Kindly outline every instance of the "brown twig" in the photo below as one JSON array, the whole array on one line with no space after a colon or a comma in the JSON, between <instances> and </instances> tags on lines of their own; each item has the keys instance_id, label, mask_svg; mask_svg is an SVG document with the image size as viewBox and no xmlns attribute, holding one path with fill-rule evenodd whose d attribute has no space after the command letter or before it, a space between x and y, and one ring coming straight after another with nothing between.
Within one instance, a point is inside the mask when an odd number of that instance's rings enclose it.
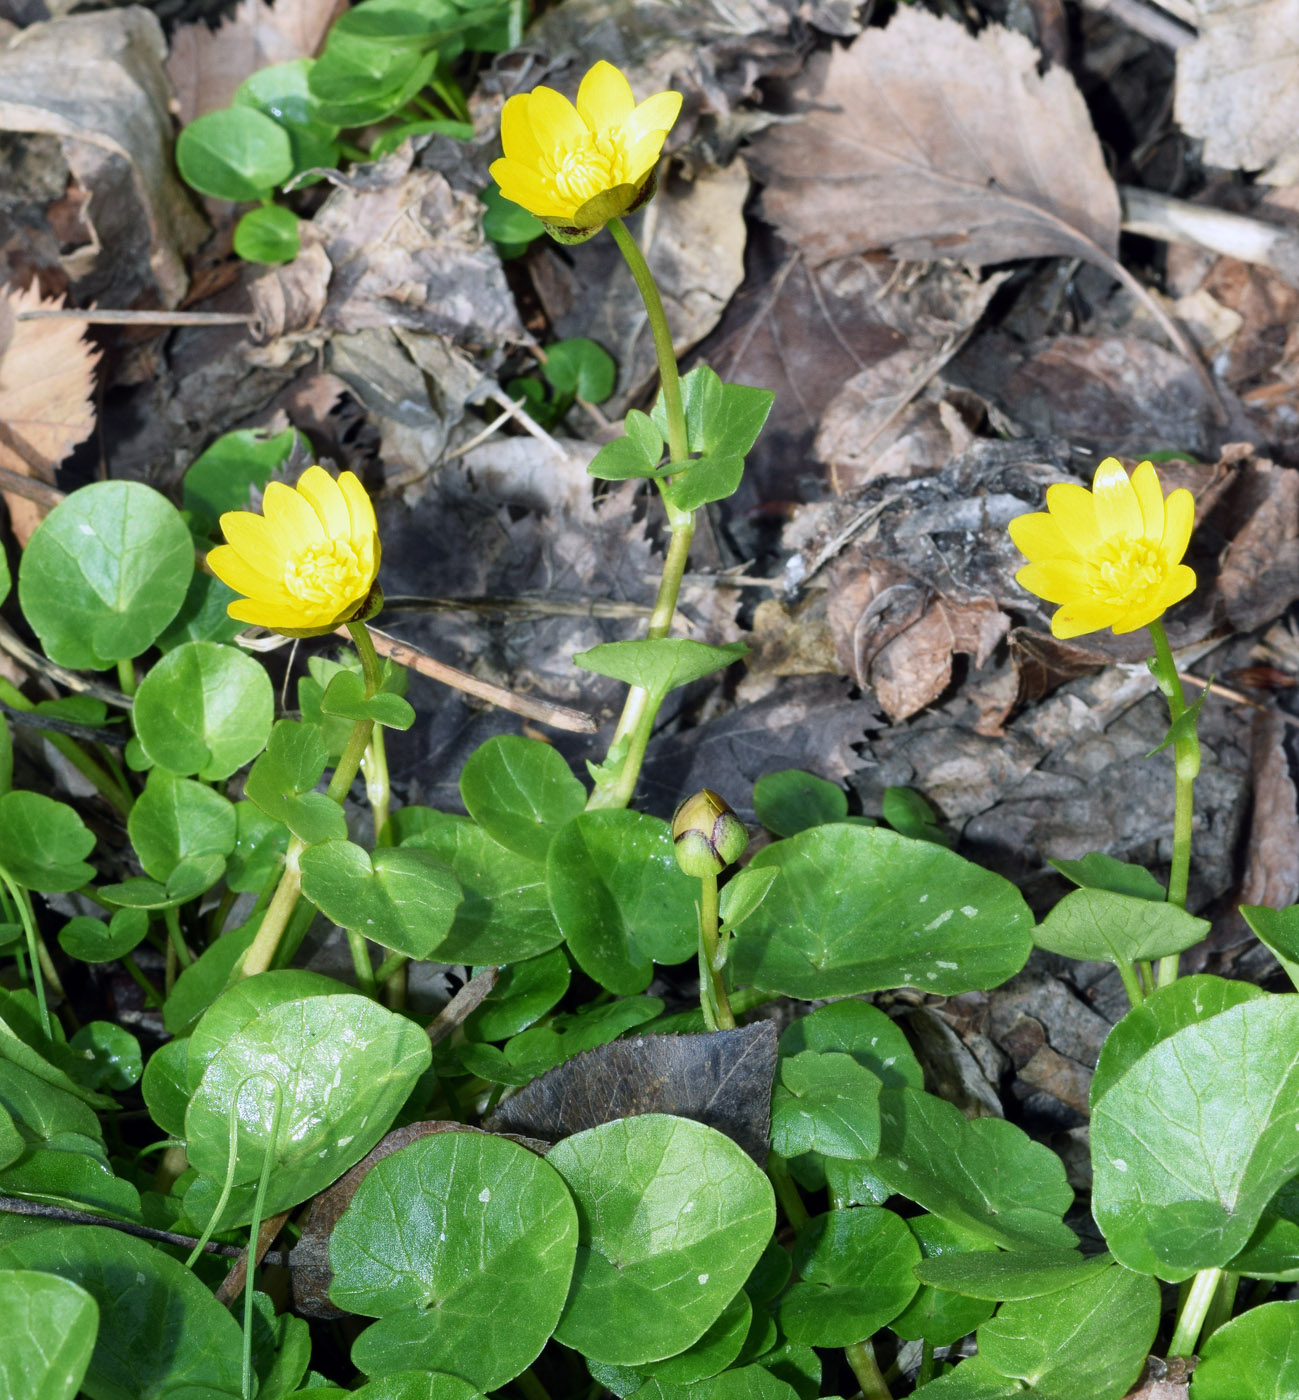
<instances>
[{"instance_id":1,"label":"brown twig","mask_svg":"<svg viewBox=\"0 0 1299 1400\"><path fill-rule=\"evenodd\" d=\"M48 309L21 311L16 314L17 321L44 320L65 320L96 324L121 325L193 326L250 325L256 318L252 313L187 312L156 310L151 311L101 310L93 309Z\"/></svg>"},{"instance_id":2,"label":"brown twig","mask_svg":"<svg viewBox=\"0 0 1299 1400\"><path fill-rule=\"evenodd\" d=\"M50 661L27 646L6 623L0 620L0 650L7 652L31 672L44 675L70 690L100 699L106 704L127 711L132 708L132 701L124 694Z\"/></svg>"},{"instance_id":3,"label":"brown twig","mask_svg":"<svg viewBox=\"0 0 1299 1400\"><path fill-rule=\"evenodd\" d=\"M598 722L585 712L544 700L519 694L480 679L437 660L410 644L402 642L371 626L369 630L377 652L397 664L407 666L425 676L496 706L551 727L579 733L594 733L598 728ZM337 635L348 637L345 627L337 630Z\"/></svg>"},{"instance_id":4,"label":"brown twig","mask_svg":"<svg viewBox=\"0 0 1299 1400\"><path fill-rule=\"evenodd\" d=\"M217 1288L215 1295L218 1301L228 1307L243 1291L247 1275L247 1249L235 1250L236 1262ZM279 1233L292 1212L287 1210L262 1221L258 1233L255 1266L263 1261L270 1244ZM280 1262L278 1258L273 1262Z\"/></svg>"},{"instance_id":5,"label":"brown twig","mask_svg":"<svg viewBox=\"0 0 1299 1400\"><path fill-rule=\"evenodd\" d=\"M1209 693L1235 704L1242 704L1257 710L1277 713L1284 723L1299 728L1299 718L1279 709L1254 699L1236 690L1213 683L1191 673L1179 671L1178 676L1180 680L1202 689L1207 689Z\"/></svg>"},{"instance_id":6,"label":"brown twig","mask_svg":"<svg viewBox=\"0 0 1299 1400\"><path fill-rule=\"evenodd\" d=\"M0 489L33 501L47 509L52 509L65 499L65 493L47 483L4 467L0 467Z\"/></svg>"},{"instance_id":7,"label":"brown twig","mask_svg":"<svg viewBox=\"0 0 1299 1400\"><path fill-rule=\"evenodd\" d=\"M496 984L500 969L494 966L486 968L462 986L426 1028L431 1044L435 1045L444 1039L474 1011L489 994Z\"/></svg>"}]
</instances>

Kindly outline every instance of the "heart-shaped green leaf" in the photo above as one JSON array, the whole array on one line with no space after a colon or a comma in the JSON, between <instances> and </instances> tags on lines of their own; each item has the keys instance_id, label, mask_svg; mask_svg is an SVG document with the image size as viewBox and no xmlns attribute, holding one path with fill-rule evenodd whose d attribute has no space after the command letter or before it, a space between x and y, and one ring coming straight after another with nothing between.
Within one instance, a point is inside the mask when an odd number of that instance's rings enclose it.
<instances>
[{"instance_id":1,"label":"heart-shaped green leaf","mask_svg":"<svg viewBox=\"0 0 1299 1400\"><path fill-rule=\"evenodd\" d=\"M337 672L330 681L320 702L321 709L324 714L356 721L367 720L397 730L406 730L414 723L415 712L408 702L399 695L381 692L367 698L363 678L351 670L344 669Z\"/></svg>"}]
</instances>

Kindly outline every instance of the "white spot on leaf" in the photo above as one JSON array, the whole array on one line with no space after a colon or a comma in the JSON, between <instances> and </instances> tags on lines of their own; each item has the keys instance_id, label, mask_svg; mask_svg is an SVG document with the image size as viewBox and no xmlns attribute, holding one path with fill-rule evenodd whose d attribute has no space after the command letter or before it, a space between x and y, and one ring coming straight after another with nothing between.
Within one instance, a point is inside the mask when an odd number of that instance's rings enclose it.
<instances>
[{"instance_id":1,"label":"white spot on leaf","mask_svg":"<svg viewBox=\"0 0 1299 1400\"><path fill-rule=\"evenodd\" d=\"M485 1203L489 1202L491 1198L491 1193L489 1188L484 1187L478 1196L478 1201Z\"/></svg>"}]
</instances>

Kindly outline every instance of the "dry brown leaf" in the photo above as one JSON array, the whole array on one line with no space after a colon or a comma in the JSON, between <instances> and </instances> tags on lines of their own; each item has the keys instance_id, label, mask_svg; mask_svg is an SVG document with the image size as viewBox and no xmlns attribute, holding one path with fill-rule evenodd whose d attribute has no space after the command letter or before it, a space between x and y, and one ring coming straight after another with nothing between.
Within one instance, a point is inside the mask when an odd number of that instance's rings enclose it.
<instances>
[{"instance_id":1,"label":"dry brown leaf","mask_svg":"<svg viewBox=\"0 0 1299 1400\"><path fill-rule=\"evenodd\" d=\"M34 288L26 292L0 288L0 446L0 465L12 471L52 483L53 469L93 430L95 419L93 391L99 352L84 339L82 322L57 320L17 321L18 311L57 308L63 301L43 302ZM34 502L5 492L12 529L23 546L46 512Z\"/></svg>"},{"instance_id":2,"label":"dry brown leaf","mask_svg":"<svg viewBox=\"0 0 1299 1400\"><path fill-rule=\"evenodd\" d=\"M1175 119L1188 134L1204 139L1203 158L1207 164L1233 169L1265 170L1264 179L1277 185L1299 183L1299 0L1196 0L1198 39L1177 52Z\"/></svg>"},{"instance_id":3,"label":"dry brown leaf","mask_svg":"<svg viewBox=\"0 0 1299 1400\"><path fill-rule=\"evenodd\" d=\"M1227 618L1237 631L1251 631L1281 614L1299 595L1299 476L1292 470L1259 459L1243 465L1241 481L1233 495L1244 521L1223 557L1218 580Z\"/></svg>"},{"instance_id":4,"label":"dry brown leaf","mask_svg":"<svg viewBox=\"0 0 1299 1400\"><path fill-rule=\"evenodd\" d=\"M35 24L21 31L0 55L0 131L45 133L60 138L68 168L91 197L87 209L96 241L65 259L78 298L114 307L130 307L140 302L175 307L188 286L184 257L202 238L204 225L172 164L173 129L169 85L163 67L165 43L159 23L149 11L134 6Z\"/></svg>"},{"instance_id":5,"label":"dry brown leaf","mask_svg":"<svg viewBox=\"0 0 1299 1400\"><path fill-rule=\"evenodd\" d=\"M199 116L228 105L238 87L249 75L268 65L316 55L335 16L347 6L339 0L279 0L274 6L263 0L242 0L214 31L203 20L179 27L174 33L166 69L175 89L182 126Z\"/></svg>"},{"instance_id":6,"label":"dry brown leaf","mask_svg":"<svg viewBox=\"0 0 1299 1400\"><path fill-rule=\"evenodd\" d=\"M959 23L903 8L885 29L868 29L850 46L811 63L794 91L808 107L803 122L768 129L751 147L756 166L768 185L762 201L764 214L814 261L883 247L910 259L956 258L976 266L1030 256L1073 255L1114 268L1120 217L1119 201L1083 100L1069 73L1056 68L1039 75L1040 54L1024 36L993 25L974 38Z\"/></svg>"}]
</instances>

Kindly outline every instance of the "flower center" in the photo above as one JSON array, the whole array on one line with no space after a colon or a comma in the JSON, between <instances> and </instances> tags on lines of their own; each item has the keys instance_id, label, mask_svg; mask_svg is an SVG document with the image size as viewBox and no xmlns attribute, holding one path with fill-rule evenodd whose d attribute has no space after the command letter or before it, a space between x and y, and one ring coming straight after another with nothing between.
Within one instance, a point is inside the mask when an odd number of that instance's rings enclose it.
<instances>
[{"instance_id":1,"label":"flower center","mask_svg":"<svg viewBox=\"0 0 1299 1400\"><path fill-rule=\"evenodd\" d=\"M1141 605L1165 582L1167 574L1166 562L1156 545L1146 539L1121 539L1106 542L1098 550L1092 565L1095 591L1098 600L1113 606Z\"/></svg>"},{"instance_id":2,"label":"flower center","mask_svg":"<svg viewBox=\"0 0 1299 1400\"><path fill-rule=\"evenodd\" d=\"M621 144L607 131L597 136L589 133L575 146L562 154L554 168L553 181L558 194L577 208L604 191L629 182L626 169L626 153Z\"/></svg>"},{"instance_id":3,"label":"flower center","mask_svg":"<svg viewBox=\"0 0 1299 1400\"><path fill-rule=\"evenodd\" d=\"M349 541L337 539L310 545L290 557L285 564L283 581L289 592L304 603L332 607L337 607L356 598L365 591L369 572Z\"/></svg>"}]
</instances>

